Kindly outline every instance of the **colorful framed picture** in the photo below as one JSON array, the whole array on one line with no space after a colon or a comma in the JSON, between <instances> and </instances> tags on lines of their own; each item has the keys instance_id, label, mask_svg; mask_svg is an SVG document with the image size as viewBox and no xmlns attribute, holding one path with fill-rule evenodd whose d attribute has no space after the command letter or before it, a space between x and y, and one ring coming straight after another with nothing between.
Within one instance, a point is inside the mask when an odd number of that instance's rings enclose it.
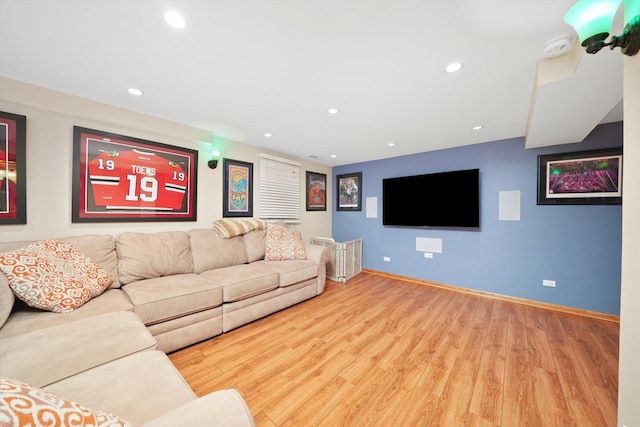
<instances>
[{"instance_id":1,"label":"colorful framed picture","mask_svg":"<svg viewBox=\"0 0 640 427\"><path fill-rule=\"evenodd\" d=\"M306 211L326 211L326 174L307 171L306 174Z\"/></svg>"},{"instance_id":2,"label":"colorful framed picture","mask_svg":"<svg viewBox=\"0 0 640 427\"><path fill-rule=\"evenodd\" d=\"M26 117L6 112L0 112L0 225L9 224L26 224Z\"/></svg>"},{"instance_id":3,"label":"colorful framed picture","mask_svg":"<svg viewBox=\"0 0 640 427\"><path fill-rule=\"evenodd\" d=\"M188 149L126 136L74 126L73 171L72 222L115 222L196 221L197 150Z\"/></svg>"},{"instance_id":4,"label":"colorful framed picture","mask_svg":"<svg viewBox=\"0 0 640 427\"><path fill-rule=\"evenodd\" d=\"M223 211L223 217L253 217L253 165L254 164L225 158L223 159L224 167Z\"/></svg>"},{"instance_id":5,"label":"colorful framed picture","mask_svg":"<svg viewBox=\"0 0 640 427\"><path fill-rule=\"evenodd\" d=\"M362 211L362 172L357 173L345 174L336 176L337 194L337 211Z\"/></svg>"},{"instance_id":6,"label":"colorful framed picture","mask_svg":"<svg viewBox=\"0 0 640 427\"><path fill-rule=\"evenodd\" d=\"M545 155L538 156L538 205L566 205L589 204L622 204L622 148L614 148L579 152Z\"/></svg>"}]
</instances>

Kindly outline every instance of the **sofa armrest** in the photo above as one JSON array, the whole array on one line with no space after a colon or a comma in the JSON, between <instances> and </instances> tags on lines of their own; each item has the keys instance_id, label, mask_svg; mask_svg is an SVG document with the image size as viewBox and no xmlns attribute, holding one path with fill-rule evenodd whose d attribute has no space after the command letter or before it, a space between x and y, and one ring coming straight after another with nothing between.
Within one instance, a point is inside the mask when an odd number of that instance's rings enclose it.
<instances>
[{"instance_id":1,"label":"sofa armrest","mask_svg":"<svg viewBox=\"0 0 640 427\"><path fill-rule=\"evenodd\" d=\"M329 262L331 256L331 252L328 247L312 244L305 244L305 247L307 255L307 259L312 261L319 265L325 264Z\"/></svg>"},{"instance_id":2,"label":"sofa armrest","mask_svg":"<svg viewBox=\"0 0 640 427\"><path fill-rule=\"evenodd\" d=\"M123 311L104 314L0 339L0 375L22 381L37 387L44 387L50 384L78 373L143 350L155 349L156 341L138 317L132 312Z\"/></svg>"},{"instance_id":3,"label":"sofa armrest","mask_svg":"<svg viewBox=\"0 0 640 427\"><path fill-rule=\"evenodd\" d=\"M239 393L234 389L227 389L210 393L169 412L143 425L142 427L172 427L180 425L197 426L251 427L255 427L256 425L252 415L246 403Z\"/></svg>"},{"instance_id":4,"label":"sofa armrest","mask_svg":"<svg viewBox=\"0 0 640 427\"><path fill-rule=\"evenodd\" d=\"M0 272L0 329L10 315L14 304L15 298L14 294L12 290L9 286L5 275Z\"/></svg>"}]
</instances>

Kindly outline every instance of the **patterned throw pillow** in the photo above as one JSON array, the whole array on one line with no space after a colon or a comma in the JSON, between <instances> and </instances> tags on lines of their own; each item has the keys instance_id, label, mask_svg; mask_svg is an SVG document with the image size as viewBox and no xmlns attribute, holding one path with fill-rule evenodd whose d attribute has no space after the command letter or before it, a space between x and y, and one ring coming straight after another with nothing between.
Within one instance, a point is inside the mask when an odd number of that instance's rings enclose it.
<instances>
[{"instance_id":1,"label":"patterned throw pillow","mask_svg":"<svg viewBox=\"0 0 640 427\"><path fill-rule=\"evenodd\" d=\"M270 224L267 229L267 233L265 241L265 260L270 261L284 260L307 259L306 250L300 232L291 230L283 226Z\"/></svg>"},{"instance_id":2,"label":"patterned throw pillow","mask_svg":"<svg viewBox=\"0 0 640 427\"><path fill-rule=\"evenodd\" d=\"M63 399L52 393L9 378L0 377L0 425L17 426L84 426L107 427L119 427L132 426L128 423L113 415L100 411L90 409L76 402Z\"/></svg>"},{"instance_id":3,"label":"patterned throw pillow","mask_svg":"<svg viewBox=\"0 0 640 427\"><path fill-rule=\"evenodd\" d=\"M110 275L70 244L57 238L37 242L15 251L0 254L0 269L5 275L9 284L15 295L30 306L59 313L72 311L96 296L100 295L109 285L111 281Z\"/></svg>"},{"instance_id":4,"label":"patterned throw pillow","mask_svg":"<svg viewBox=\"0 0 640 427\"><path fill-rule=\"evenodd\" d=\"M40 253L43 257L47 258L57 271L61 272L66 276L70 276L75 278L83 283L85 288L89 289L92 297L97 296L104 292L110 284L112 279L111 275L101 268L87 256L82 253L72 245L64 240L54 239L50 239L45 241L36 243L41 249Z\"/></svg>"}]
</instances>

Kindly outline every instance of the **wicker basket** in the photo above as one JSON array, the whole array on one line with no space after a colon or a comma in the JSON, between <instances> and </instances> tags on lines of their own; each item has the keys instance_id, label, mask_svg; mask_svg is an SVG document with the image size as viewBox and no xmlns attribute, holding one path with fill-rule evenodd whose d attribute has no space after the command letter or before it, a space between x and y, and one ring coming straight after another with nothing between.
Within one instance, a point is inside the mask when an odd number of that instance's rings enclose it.
<instances>
[{"instance_id":1,"label":"wicker basket","mask_svg":"<svg viewBox=\"0 0 640 427\"><path fill-rule=\"evenodd\" d=\"M327 278L334 281L344 283L362 271L362 240L361 238L344 242L335 242L333 238L317 237L310 240L312 244L324 246L329 248L331 252L331 258L327 266Z\"/></svg>"}]
</instances>

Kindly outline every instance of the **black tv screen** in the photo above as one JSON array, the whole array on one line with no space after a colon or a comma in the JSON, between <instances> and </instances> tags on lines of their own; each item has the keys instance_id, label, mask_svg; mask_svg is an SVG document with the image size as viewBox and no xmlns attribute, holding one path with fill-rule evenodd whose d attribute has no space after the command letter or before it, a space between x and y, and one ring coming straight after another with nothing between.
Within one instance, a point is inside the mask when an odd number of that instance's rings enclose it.
<instances>
[{"instance_id":1,"label":"black tv screen","mask_svg":"<svg viewBox=\"0 0 640 427\"><path fill-rule=\"evenodd\" d=\"M480 224L479 169L463 170L383 179L382 205L383 215L383 225L394 226L449 227L477 228Z\"/></svg>"}]
</instances>

